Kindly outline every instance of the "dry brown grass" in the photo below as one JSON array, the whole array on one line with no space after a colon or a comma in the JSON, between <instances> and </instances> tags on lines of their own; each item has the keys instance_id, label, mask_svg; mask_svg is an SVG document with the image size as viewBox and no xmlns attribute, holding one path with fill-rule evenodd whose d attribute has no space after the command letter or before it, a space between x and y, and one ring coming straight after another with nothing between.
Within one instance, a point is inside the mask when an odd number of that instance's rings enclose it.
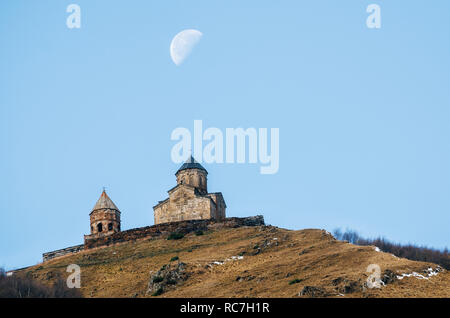
<instances>
[{"instance_id":1,"label":"dry brown grass","mask_svg":"<svg viewBox=\"0 0 450 318\"><path fill-rule=\"evenodd\" d=\"M390 270L398 274L402 273L421 272L429 267L437 268L434 264L413 261L397 258L388 253L376 252L372 246L358 246L335 240L327 231L312 229L293 231L270 227L247 227L206 232L200 236L190 234L179 240L154 239L129 242L113 246L91 250L49 261L28 269L34 277L49 284L58 274L68 276L65 270L68 265L73 263L81 266L82 272L81 291L85 297L152 297L145 294L150 276L164 265L170 262L172 257L178 256L180 261L186 263L189 278L185 281L169 288L159 297L298 297L299 292L306 286L322 287L330 297L450 297L450 274L445 271L424 281L413 277L398 280L379 289L358 290L344 295L338 290L346 282L354 282L360 288L370 274L366 272L368 264L378 264L382 271ZM243 254L243 259L230 260L221 265L212 264ZM336 279L345 282L338 285ZM299 282L288 284L295 279Z\"/></svg>"}]
</instances>

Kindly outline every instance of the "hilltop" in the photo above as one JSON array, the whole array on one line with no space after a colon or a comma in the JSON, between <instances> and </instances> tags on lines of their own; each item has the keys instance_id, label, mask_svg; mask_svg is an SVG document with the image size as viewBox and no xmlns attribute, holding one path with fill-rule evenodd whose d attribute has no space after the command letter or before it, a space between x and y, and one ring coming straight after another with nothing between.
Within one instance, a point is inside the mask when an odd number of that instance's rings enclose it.
<instances>
[{"instance_id":1,"label":"hilltop","mask_svg":"<svg viewBox=\"0 0 450 318\"><path fill-rule=\"evenodd\" d=\"M450 297L450 273L434 264L407 260L378 250L373 246L359 246L337 240L325 230L311 229L293 231L271 226L224 228L210 226L208 230L195 232L169 240L165 237L149 238L87 250L54 259L27 269L16 274L28 273L45 284L52 284L58 277L67 278L66 268L70 263L81 266L81 291L84 297ZM381 277L385 285L380 288L370 289L366 287L367 277L371 274L365 271L370 264L378 264L381 269Z\"/></svg>"}]
</instances>

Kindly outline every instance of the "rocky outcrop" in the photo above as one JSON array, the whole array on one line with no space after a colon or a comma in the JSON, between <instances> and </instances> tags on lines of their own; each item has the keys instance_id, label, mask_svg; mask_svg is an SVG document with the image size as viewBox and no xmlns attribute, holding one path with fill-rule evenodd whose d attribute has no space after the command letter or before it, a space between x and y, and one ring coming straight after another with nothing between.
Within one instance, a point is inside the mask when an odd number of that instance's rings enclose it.
<instances>
[{"instance_id":1,"label":"rocky outcrop","mask_svg":"<svg viewBox=\"0 0 450 318\"><path fill-rule=\"evenodd\" d=\"M176 285L181 282L187 280L188 276L186 272L186 264L178 261L177 263L172 263L165 265L159 270L155 274L151 275L147 290L147 295L157 296L161 294L166 290L172 286Z\"/></svg>"},{"instance_id":2,"label":"rocky outcrop","mask_svg":"<svg viewBox=\"0 0 450 318\"><path fill-rule=\"evenodd\" d=\"M310 286L305 286L299 294L299 296L313 297L325 297L329 294L324 289L320 287Z\"/></svg>"},{"instance_id":3,"label":"rocky outcrop","mask_svg":"<svg viewBox=\"0 0 450 318\"><path fill-rule=\"evenodd\" d=\"M335 286L335 290L340 293L343 294L349 294L357 292L361 292L363 289L364 284L360 281L357 281L341 277L338 277L332 281L332 285Z\"/></svg>"}]
</instances>

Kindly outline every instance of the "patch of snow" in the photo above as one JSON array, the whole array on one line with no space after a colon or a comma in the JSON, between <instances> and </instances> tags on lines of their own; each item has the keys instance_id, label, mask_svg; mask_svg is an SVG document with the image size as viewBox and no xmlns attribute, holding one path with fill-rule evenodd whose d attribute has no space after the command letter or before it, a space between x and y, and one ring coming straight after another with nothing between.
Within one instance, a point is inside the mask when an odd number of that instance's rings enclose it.
<instances>
[{"instance_id":1,"label":"patch of snow","mask_svg":"<svg viewBox=\"0 0 450 318\"><path fill-rule=\"evenodd\" d=\"M406 277L415 277L418 279L423 279L428 280L430 277L435 276L440 272L443 270L439 267L436 268L436 270L432 270L434 269L430 267L425 272L425 276L416 272L413 272L409 274L408 273L404 273L400 275L397 275L397 279L401 280Z\"/></svg>"},{"instance_id":2,"label":"patch of snow","mask_svg":"<svg viewBox=\"0 0 450 318\"><path fill-rule=\"evenodd\" d=\"M373 249L377 252L381 252L381 250L377 247L376 247Z\"/></svg>"},{"instance_id":3,"label":"patch of snow","mask_svg":"<svg viewBox=\"0 0 450 318\"><path fill-rule=\"evenodd\" d=\"M12 270L11 272L7 272L6 275L8 277L12 276L13 274Z\"/></svg>"},{"instance_id":4,"label":"patch of snow","mask_svg":"<svg viewBox=\"0 0 450 318\"><path fill-rule=\"evenodd\" d=\"M427 279L429 278L424 276L420 274L419 274L416 272L412 272L411 274L403 273L402 275L398 275L397 277L400 281L401 280L405 277L415 277L419 279Z\"/></svg>"},{"instance_id":5,"label":"patch of snow","mask_svg":"<svg viewBox=\"0 0 450 318\"><path fill-rule=\"evenodd\" d=\"M231 258L228 258L223 261L215 261L208 265L208 266L217 265L222 265L226 263L227 262L235 260L240 260L244 259L244 256L231 256Z\"/></svg>"},{"instance_id":6,"label":"patch of snow","mask_svg":"<svg viewBox=\"0 0 450 318\"><path fill-rule=\"evenodd\" d=\"M443 271L443 270L439 265L434 271L432 267L431 269L431 267L426 270L428 277L436 276L438 273Z\"/></svg>"}]
</instances>

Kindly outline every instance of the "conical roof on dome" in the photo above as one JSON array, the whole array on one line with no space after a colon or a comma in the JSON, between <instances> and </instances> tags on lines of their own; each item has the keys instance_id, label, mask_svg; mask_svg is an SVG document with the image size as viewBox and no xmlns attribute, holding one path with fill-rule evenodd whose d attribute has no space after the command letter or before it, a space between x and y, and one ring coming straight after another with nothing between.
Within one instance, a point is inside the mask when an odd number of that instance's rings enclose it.
<instances>
[{"instance_id":1,"label":"conical roof on dome","mask_svg":"<svg viewBox=\"0 0 450 318\"><path fill-rule=\"evenodd\" d=\"M183 170L190 169L196 169L205 170L203 171L207 172L207 170L191 156L186 160L186 161L178 170L176 173L176 174L181 171Z\"/></svg>"},{"instance_id":2,"label":"conical roof on dome","mask_svg":"<svg viewBox=\"0 0 450 318\"><path fill-rule=\"evenodd\" d=\"M93 211L103 209L108 209L120 211L117 207L109 197L106 193L104 189L99 199L92 210Z\"/></svg>"}]
</instances>

